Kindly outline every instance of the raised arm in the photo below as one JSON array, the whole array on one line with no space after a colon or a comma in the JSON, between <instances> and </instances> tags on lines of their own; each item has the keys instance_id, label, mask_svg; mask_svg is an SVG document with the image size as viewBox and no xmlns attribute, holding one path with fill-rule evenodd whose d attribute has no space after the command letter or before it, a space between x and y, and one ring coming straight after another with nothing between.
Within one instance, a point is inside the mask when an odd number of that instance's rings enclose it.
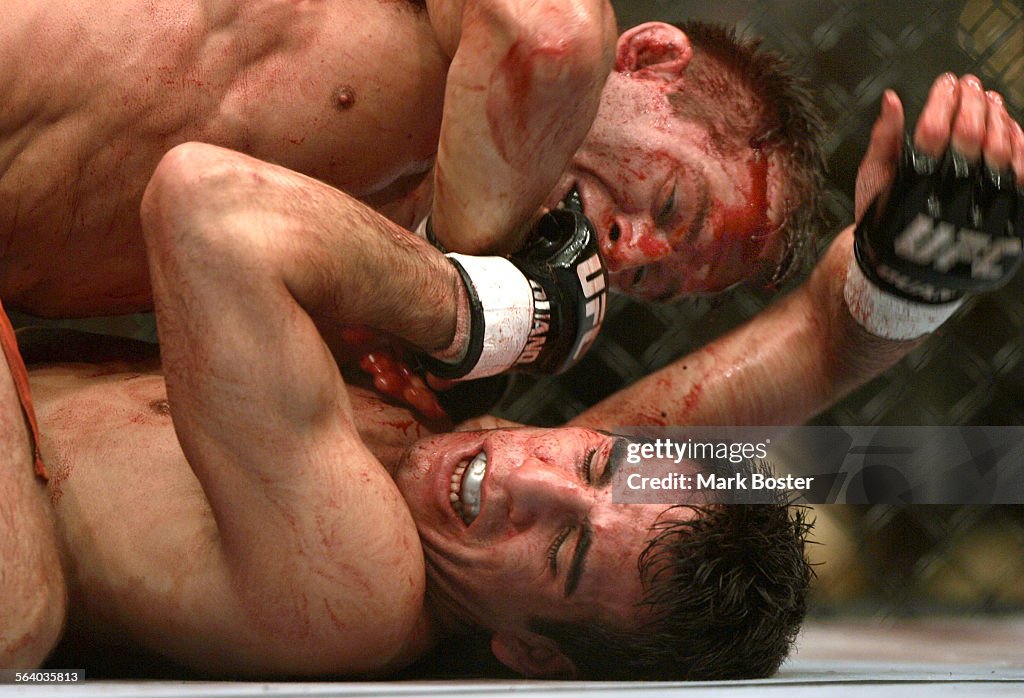
<instances>
[{"instance_id":1,"label":"raised arm","mask_svg":"<svg viewBox=\"0 0 1024 698\"><path fill-rule=\"evenodd\" d=\"M428 13L442 47L452 58L446 89L442 126L435 169L434 206L431 218L436 236L448 249L469 254L505 254L520 248L540 206L551 195L564 168L590 128L613 57L616 34L614 13L607 0L427 0Z\"/></svg>"},{"instance_id":2,"label":"raised arm","mask_svg":"<svg viewBox=\"0 0 1024 698\"><path fill-rule=\"evenodd\" d=\"M313 180L212 146L190 144L173 149L162 161L145 195L143 215L171 413L180 443L213 508L225 572L224 596L236 606L237 636L221 669L237 672L364 673L398 665L415 649L408 644L420 615L425 573L416 530L395 484L358 436L344 383L322 338L347 323L368 324L429 350L446 345L454 331L455 303L447 294L461 282L452 268L427 244L407 234L343 194Z\"/></svg>"},{"instance_id":3,"label":"raised arm","mask_svg":"<svg viewBox=\"0 0 1024 698\"><path fill-rule=\"evenodd\" d=\"M892 342L874 337L858 326L847 311L843 297L843 285L852 244L852 229L845 230L837 239L808 282L732 332L622 390L579 415L570 423L606 429L634 425L789 425L802 423L848 392L892 365L916 344L912 342Z\"/></svg>"},{"instance_id":4,"label":"raised arm","mask_svg":"<svg viewBox=\"0 0 1024 698\"><path fill-rule=\"evenodd\" d=\"M848 303L847 278L853 256L853 227L841 233L805 283L737 330L619 392L579 416L573 423L602 428L630 425L716 424L727 425L790 425L802 423L855 388L879 374L918 344L918 340L889 340L877 334L888 334L858 307L855 320ZM998 94L984 91L976 77L943 75L935 82L913 134L916 150L938 161L950 147L974 165L1005 173L1013 168L1018 188L1024 184L1024 136L1019 125L1011 120ZM858 173L855 214L860 221L872 201L891 185L902 146L904 117L899 98L891 90L885 94L868 150Z\"/></svg>"}]
</instances>

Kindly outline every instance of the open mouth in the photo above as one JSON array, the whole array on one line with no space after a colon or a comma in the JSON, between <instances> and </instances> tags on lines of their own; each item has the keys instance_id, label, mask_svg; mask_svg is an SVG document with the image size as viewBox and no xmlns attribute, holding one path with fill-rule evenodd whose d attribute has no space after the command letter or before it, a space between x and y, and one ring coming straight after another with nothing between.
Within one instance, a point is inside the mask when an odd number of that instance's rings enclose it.
<instances>
[{"instance_id":1,"label":"open mouth","mask_svg":"<svg viewBox=\"0 0 1024 698\"><path fill-rule=\"evenodd\" d=\"M468 527L473 522L480 512L481 497L481 488L487 465L487 453L481 452L471 460L461 462L456 467L451 478L449 493L449 497L452 507Z\"/></svg>"}]
</instances>

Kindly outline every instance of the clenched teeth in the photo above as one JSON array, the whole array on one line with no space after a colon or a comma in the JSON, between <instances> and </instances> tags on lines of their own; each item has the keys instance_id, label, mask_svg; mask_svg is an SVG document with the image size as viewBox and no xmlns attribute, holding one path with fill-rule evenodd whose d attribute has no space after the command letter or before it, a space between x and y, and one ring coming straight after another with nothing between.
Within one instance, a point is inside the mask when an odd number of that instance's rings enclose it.
<instances>
[{"instance_id":1,"label":"clenched teeth","mask_svg":"<svg viewBox=\"0 0 1024 698\"><path fill-rule=\"evenodd\" d=\"M470 525L479 513L481 500L481 486L486 469L487 461L486 453L481 452L469 462L461 463L455 468L450 481L449 499L453 508L460 516L466 525Z\"/></svg>"}]
</instances>

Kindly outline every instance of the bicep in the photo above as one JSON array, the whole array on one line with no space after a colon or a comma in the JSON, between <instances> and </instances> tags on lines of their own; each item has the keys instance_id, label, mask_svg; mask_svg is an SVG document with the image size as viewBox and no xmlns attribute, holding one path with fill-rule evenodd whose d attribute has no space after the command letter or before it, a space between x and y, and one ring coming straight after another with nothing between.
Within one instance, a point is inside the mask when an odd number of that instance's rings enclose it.
<instances>
[{"instance_id":1,"label":"bicep","mask_svg":"<svg viewBox=\"0 0 1024 698\"><path fill-rule=\"evenodd\" d=\"M385 470L360 439L354 427L345 386L311 319L292 305L285 289L245 287L246 304L203 302L176 328L199 345L195 332L205 335L200 352L169 350L169 398L179 439L208 499L216 522L227 589L236 601L246 642L232 662L237 666L254 664L274 673L370 672L399 650L401 637L410 631L422 602L423 562L415 526L401 496ZM222 284L245 284L242 273ZM232 296L218 283L218 296ZM175 341L173 347L187 347L188 342Z\"/></svg>"},{"instance_id":2,"label":"bicep","mask_svg":"<svg viewBox=\"0 0 1024 698\"><path fill-rule=\"evenodd\" d=\"M181 183L170 180L148 194L144 218L162 354L173 421L180 444L210 503L229 580L246 615L261 621L247 626L254 656L283 670L363 670L355 644L375 648L374 662L387 655L418 613L423 581L422 555L410 513L386 472L358 435L343 379L312 318L289 289L281 268L296 255L293 207L288 187L257 187L251 191L238 183L278 177L255 169L244 177L218 178L218 162L200 162L201 150L185 163L210 174ZM357 644L344 628L360 628Z\"/></svg>"}]
</instances>

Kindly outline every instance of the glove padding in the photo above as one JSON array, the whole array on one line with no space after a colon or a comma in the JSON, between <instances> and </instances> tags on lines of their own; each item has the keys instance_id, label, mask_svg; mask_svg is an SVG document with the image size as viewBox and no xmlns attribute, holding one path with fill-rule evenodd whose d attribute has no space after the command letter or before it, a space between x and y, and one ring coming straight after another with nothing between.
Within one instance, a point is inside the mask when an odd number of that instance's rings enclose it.
<instances>
[{"instance_id":1,"label":"glove padding","mask_svg":"<svg viewBox=\"0 0 1024 698\"><path fill-rule=\"evenodd\" d=\"M1006 283L1021 264L1024 229L1024 194L1015 186L1013 173L994 173L984 167L969 165L964 158L950 149L940 163L920 153L907 143L891 188L872 203L855 230L855 253L858 265L868 280L884 292L918 303L942 304L957 300L969 292L991 291Z\"/></svg>"},{"instance_id":2,"label":"glove padding","mask_svg":"<svg viewBox=\"0 0 1024 698\"><path fill-rule=\"evenodd\" d=\"M591 223L582 213L557 208L547 213L537 222L529 246L506 259L449 254L448 258L460 272L470 301L469 346L462 360L454 365L429 356L421 357L424 368L439 377L453 379L476 379L513 369L542 374L559 374L579 361L596 339L604 318L607 296L607 273L598 253L596 234Z\"/></svg>"}]
</instances>

